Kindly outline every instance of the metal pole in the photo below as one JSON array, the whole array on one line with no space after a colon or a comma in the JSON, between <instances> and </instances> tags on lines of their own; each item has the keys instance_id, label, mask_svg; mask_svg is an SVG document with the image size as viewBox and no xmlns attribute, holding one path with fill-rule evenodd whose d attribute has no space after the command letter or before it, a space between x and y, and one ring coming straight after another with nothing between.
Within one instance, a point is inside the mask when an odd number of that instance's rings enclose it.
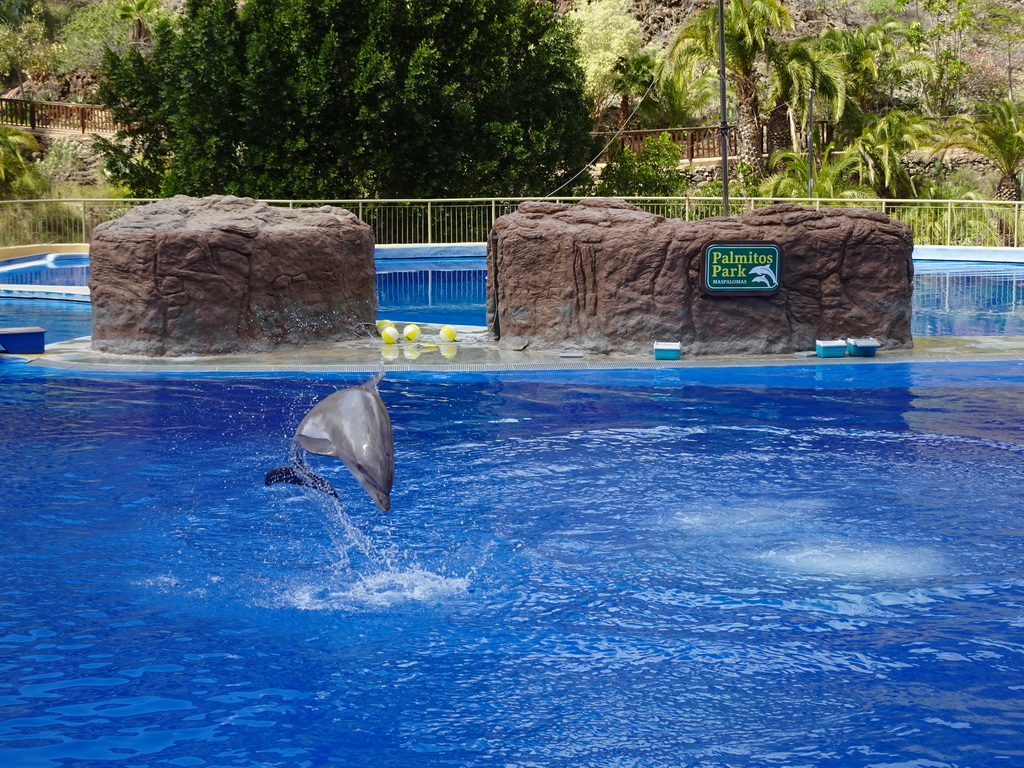
<instances>
[{"instance_id":1,"label":"metal pole","mask_svg":"<svg viewBox=\"0 0 1024 768\"><path fill-rule=\"evenodd\" d=\"M814 128L813 111L813 89L808 89L808 129L807 150L808 172L808 200L813 199L814 169L814 143L813 132Z\"/></svg>"},{"instance_id":2,"label":"metal pole","mask_svg":"<svg viewBox=\"0 0 1024 768\"><path fill-rule=\"evenodd\" d=\"M1021 216L1021 202L1019 201L1015 203L1014 210L1014 247L1020 247L1019 229Z\"/></svg>"},{"instance_id":3,"label":"metal pole","mask_svg":"<svg viewBox=\"0 0 1024 768\"><path fill-rule=\"evenodd\" d=\"M725 52L724 11L724 0L718 0L718 7L719 81L720 109L720 143L721 163L723 216L729 216L729 156L728 133L726 89Z\"/></svg>"}]
</instances>

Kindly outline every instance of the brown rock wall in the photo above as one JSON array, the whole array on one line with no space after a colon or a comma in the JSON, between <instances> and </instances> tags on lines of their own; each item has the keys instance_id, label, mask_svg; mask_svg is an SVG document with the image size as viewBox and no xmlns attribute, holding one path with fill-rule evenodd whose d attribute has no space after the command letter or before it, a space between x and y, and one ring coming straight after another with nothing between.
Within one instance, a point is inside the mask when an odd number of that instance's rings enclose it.
<instances>
[{"instance_id":1,"label":"brown rock wall","mask_svg":"<svg viewBox=\"0 0 1024 768\"><path fill-rule=\"evenodd\" d=\"M90 250L93 315L92 348L102 352L156 356L180 356L255 352L358 337L376 318L372 229L346 210L327 206L315 209L282 209L248 199L218 196L200 199L179 196L134 209L120 219L97 226L93 233Z\"/></svg>"},{"instance_id":2,"label":"brown rock wall","mask_svg":"<svg viewBox=\"0 0 1024 768\"><path fill-rule=\"evenodd\" d=\"M528 203L496 222L488 248L488 323L499 338L515 337L537 348L580 348L596 352L644 353L657 341L681 342L684 355L786 353L814 348L814 339L875 336L885 349L913 346L910 330L912 279L912 242L908 227L876 212L859 209L814 209L788 204L773 206L733 217L690 222L650 214L617 199L592 199L576 205ZM783 264L779 291L772 296L707 296L700 288L702 252L709 243L726 240L766 241L780 244Z\"/></svg>"}]
</instances>

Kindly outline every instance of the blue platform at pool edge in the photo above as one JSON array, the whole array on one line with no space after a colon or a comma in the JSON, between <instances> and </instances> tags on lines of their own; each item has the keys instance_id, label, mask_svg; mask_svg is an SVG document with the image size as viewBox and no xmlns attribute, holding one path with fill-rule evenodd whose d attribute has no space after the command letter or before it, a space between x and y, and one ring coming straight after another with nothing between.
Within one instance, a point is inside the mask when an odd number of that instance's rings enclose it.
<instances>
[{"instance_id":1,"label":"blue platform at pool edge","mask_svg":"<svg viewBox=\"0 0 1024 768\"><path fill-rule=\"evenodd\" d=\"M29 327L16 327L0 328L0 344L9 354L42 354L45 350L45 329L35 326Z\"/></svg>"}]
</instances>

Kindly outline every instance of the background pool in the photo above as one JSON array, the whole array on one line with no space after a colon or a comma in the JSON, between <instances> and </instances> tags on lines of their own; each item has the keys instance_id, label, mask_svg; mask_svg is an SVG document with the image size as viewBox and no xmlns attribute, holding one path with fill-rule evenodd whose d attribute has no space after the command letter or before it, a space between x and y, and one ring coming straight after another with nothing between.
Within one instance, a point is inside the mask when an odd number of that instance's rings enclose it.
<instances>
[{"instance_id":1,"label":"background pool","mask_svg":"<svg viewBox=\"0 0 1024 768\"><path fill-rule=\"evenodd\" d=\"M1024 265L1011 264L929 261L915 261L915 272L912 327L914 336L983 336L1024 335Z\"/></svg>"},{"instance_id":2,"label":"background pool","mask_svg":"<svg viewBox=\"0 0 1024 768\"><path fill-rule=\"evenodd\" d=\"M91 335L91 305L85 302L80 302L36 299L0 298L0 327L40 326L46 330L45 337L47 344Z\"/></svg>"},{"instance_id":3,"label":"background pool","mask_svg":"<svg viewBox=\"0 0 1024 768\"><path fill-rule=\"evenodd\" d=\"M7 364L0 394L0 454L6 474L0 501L0 649L0 763L9 767L106 766L508 766L582 767L993 766L1024 762L1024 543L1019 504L1024 475L1024 366L1012 364L867 364L854 366L563 373L388 375L381 387L395 427L397 468L393 513L383 516L336 463L316 461L346 499L343 512L292 486L263 487L263 473L284 460L291 432L312 403L353 378L79 376ZM356 547L346 521L365 536Z\"/></svg>"},{"instance_id":4,"label":"background pool","mask_svg":"<svg viewBox=\"0 0 1024 768\"><path fill-rule=\"evenodd\" d=\"M1024 265L1012 264L915 260L915 272L912 331L915 336L983 336L1024 335ZM377 292L380 318L401 322L411 321L468 325L485 325L486 267L484 258L464 256L445 258L419 247L395 248L385 251L393 257L377 259ZM90 334L92 321L77 308L70 308L66 319L47 306L37 320L35 307L29 302L0 298L0 323L8 325L40 325L48 330L47 341L53 342ZM83 285L87 282L87 258L59 254L57 260L26 266L10 265L0 272L0 283Z\"/></svg>"},{"instance_id":5,"label":"background pool","mask_svg":"<svg viewBox=\"0 0 1024 768\"><path fill-rule=\"evenodd\" d=\"M451 323L457 325L485 325L486 281L485 259L480 258L444 257L422 247L387 247L382 250L390 257L377 259L376 285L380 317L399 322ZM60 303L46 300L39 306L25 300L0 298L0 325L38 325L47 329L47 343L90 335L91 319L86 302L65 302L69 304L85 304L84 315L81 306L68 308L66 313L60 313ZM86 286L89 274L88 256L84 254L54 254L50 257L22 257L0 265L0 284L24 286L48 285L65 286ZM452 251L460 254L467 248Z\"/></svg>"}]
</instances>

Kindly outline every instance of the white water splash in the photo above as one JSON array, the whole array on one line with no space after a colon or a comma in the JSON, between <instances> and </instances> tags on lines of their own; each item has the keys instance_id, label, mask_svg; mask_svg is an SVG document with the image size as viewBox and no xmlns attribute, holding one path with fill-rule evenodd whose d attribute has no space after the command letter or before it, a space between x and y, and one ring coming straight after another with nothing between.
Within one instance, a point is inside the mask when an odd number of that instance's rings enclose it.
<instances>
[{"instance_id":1,"label":"white water splash","mask_svg":"<svg viewBox=\"0 0 1024 768\"><path fill-rule=\"evenodd\" d=\"M944 571L941 557L935 552L922 548L899 547L867 542L849 543L822 541L806 542L764 553L761 557L779 567L808 574L883 579L918 579L936 575Z\"/></svg>"},{"instance_id":2,"label":"white water splash","mask_svg":"<svg viewBox=\"0 0 1024 768\"><path fill-rule=\"evenodd\" d=\"M380 572L363 575L351 584L326 586L313 584L292 586L272 601L273 607L286 607L312 611L386 608L402 602L430 602L462 596L468 592L469 577L446 577L422 569L414 568L409 570Z\"/></svg>"},{"instance_id":3,"label":"white water splash","mask_svg":"<svg viewBox=\"0 0 1024 768\"><path fill-rule=\"evenodd\" d=\"M847 525L836 521L837 515L823 499L789 500L784 505L768 506L733 504L677 513L671 523L686 531L689 543L697 540L729 557L769 564L780 571L827 577L848 577L866 579L915 580L937 576L948 571L949 564L941 553L930 547L892 542L859 535Z\"/></svg>"}]
</instances>

